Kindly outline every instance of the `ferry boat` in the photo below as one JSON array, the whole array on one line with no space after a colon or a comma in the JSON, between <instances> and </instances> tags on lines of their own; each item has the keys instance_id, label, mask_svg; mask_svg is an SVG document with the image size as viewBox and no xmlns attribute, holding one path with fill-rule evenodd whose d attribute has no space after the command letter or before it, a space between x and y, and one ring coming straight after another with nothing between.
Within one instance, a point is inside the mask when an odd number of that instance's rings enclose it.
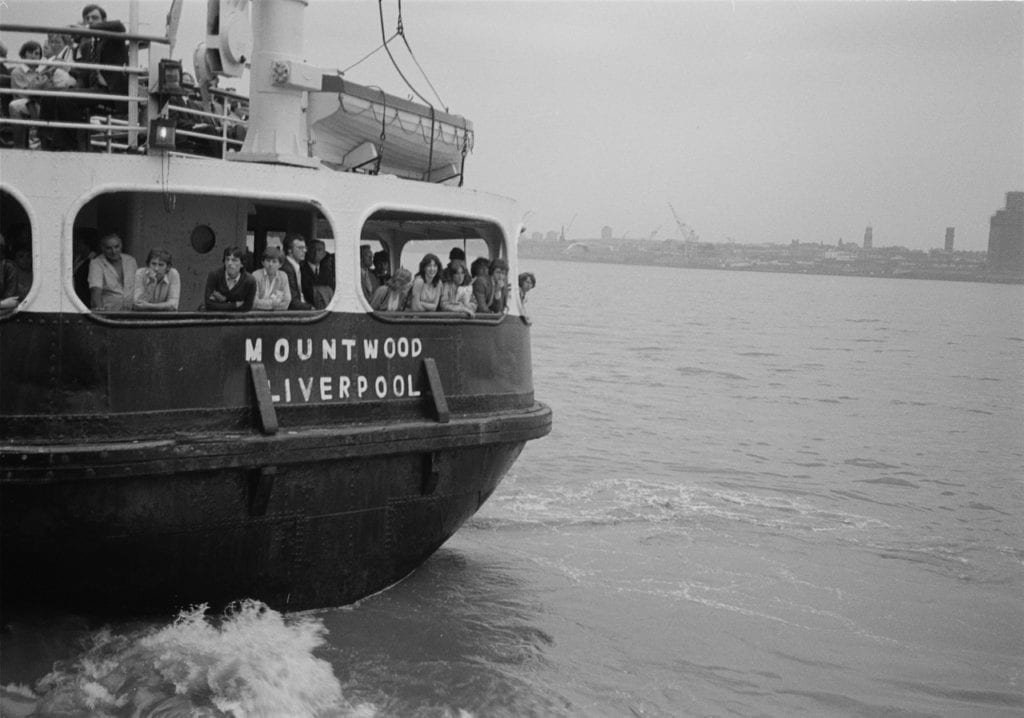
<instances>
[{"instance_id":1,"label":"ferry boat","mask_svg":"<svg viewBox=\"0 0 1024 718\"><path fill-rule=\"evenodd\" d=\"M77 99L98 102L93 115L76 122L0 117L0 130L74 131L85 151L60 152L18 147L0 148L0 232L30 267L31 287L15 308L0 313L0 598L7 607L28 603L115 613L162 612L201 602L216 607L250 596L283 611L342 605L380 591L409 574L447 540L490 496L528 441L550 433L552 411L534 398L528 320L514 290L503 314L373 311L361 287L361 247L388 251L391 273L403 265L415 271L420 256L459 247L469 257L504 258L515 277L521 215L514 201L465 187L462 180L473 127L464 119L340 82L338 71L314 67L301 60L305 0L211 1L207 44L194 74L250 72L248 99L209 87L220 110L192 103L182 66L169 56L170 39L109 30L0 24L5 33L54 32L124 43L130 60L118 67L87 65L85 69L121 72L128 80L125 94L80 92ZM287 311L202 311L207 277L231 246L256 256L292 232L322 243L333 259L333 291L320 308ZM75 285L100 239L115 232L140 268L152 248L168 250L181 281L179 311L93 310L86 290ZM400 151L391 152L389 122L407 127ZM366 138L370 115L386 129ZM39 90L22 94L46 99L61 91ZM55 59L40 64L74 69Z\"/></svg>"}]
</instances>

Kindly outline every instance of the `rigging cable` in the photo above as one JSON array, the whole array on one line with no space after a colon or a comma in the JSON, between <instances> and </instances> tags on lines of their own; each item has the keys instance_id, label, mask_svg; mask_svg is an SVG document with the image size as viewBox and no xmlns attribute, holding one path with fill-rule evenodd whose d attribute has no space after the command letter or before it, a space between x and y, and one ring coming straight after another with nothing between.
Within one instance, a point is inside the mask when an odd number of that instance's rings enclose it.
<instances>
[{"instance_id":1,"label":"rigging cable","mask_svg":"<svg viewBox=\"0 0 1024 718\"><path fill-rule=\"evenodd\" d=\"M410 82L402 71L397 62L388 45L391 40L385 40L383 46L387 53L396 71L411 91L423 102L427 105L433 108L433 104L422 95ZM412 53L411 48L405 38L401 12L401 2L399 0L398 7L399 10L397 28L395 34L401 35L405 44L413 58L414 61L435 94L437 95L436 91ZM384 25L383 0L378 0L381 34L383 39L386 34ZM445 105L438 95L439 103L443 106ZM447 113L448 108L444 108Z\"/></svg>"},{"instance_id":2,"label":"rigging cable","mask_svg":"<svg viewBox=\"0 0 1024 718\"><path fill-rule=\"evenodd\" d=\"M390 37L386 39L382 45L380 45L357 61L351 65L341 70L340 73L343 77L345 73L354 68L375 54L393 40L398 34L397 32Z\"/></svg>"},{"instance_id":3,"label":"rigging cable","mask_svg":"<svg viewBox=\"0 0 1024 718\"><path fill-rule=\"evenodd\" d=\"M444 108L445 112L448 112L448 108L431 82L429 77L418 61L406 37L402 20L401 0L398 0L398 24L396 34L401 36L410 56L418 69L437 99L439 104Z\"/></svg>"}]
</instances>

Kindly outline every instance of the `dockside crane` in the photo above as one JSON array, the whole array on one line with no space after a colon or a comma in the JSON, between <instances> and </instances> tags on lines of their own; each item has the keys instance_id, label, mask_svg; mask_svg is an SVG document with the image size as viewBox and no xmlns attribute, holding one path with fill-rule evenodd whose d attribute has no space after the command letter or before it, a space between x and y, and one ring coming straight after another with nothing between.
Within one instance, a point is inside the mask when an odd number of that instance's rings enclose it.
<instances>
[{"instance_id":1,"label":"dockside crane","mask_svg":"<svg viewBox=\"0 0 1024 718\"><path fill-rule=\"evenodd\" d=\"M695 244L699 242L699 238L692 228L683 222L672 205L668 203L670 209L676 222L678 228L681 234L681 237L686 244Z\"/></svg>"},{"instance_id":2,"label":"dockside crane","mask_svg":"<svg viewBox=\"0 0 1024 718\"><path fill-rule=\"evenodd\" d=\"M561 229L561 233L560 240L565 243L566 240L566 233L571 227L579 213L575 213L567 226L563 224Z\"/></svg>"}]
</instances>

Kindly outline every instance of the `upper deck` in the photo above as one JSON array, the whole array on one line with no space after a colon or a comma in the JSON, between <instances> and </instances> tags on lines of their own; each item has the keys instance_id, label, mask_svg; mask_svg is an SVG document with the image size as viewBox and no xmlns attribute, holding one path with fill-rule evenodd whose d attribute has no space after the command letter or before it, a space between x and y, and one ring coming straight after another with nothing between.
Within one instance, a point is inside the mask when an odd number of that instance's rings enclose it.
<instances>
[{"instance_id":1,"label":"upper deck","mask_svg":"<svg viewBox=\"0 0 1024 718\"><path fill-rule=\"evenodd\" d=\"M201 306L204 280L224 248L243 247L251 259L247 270L257 269L262 252L293 232L322 245L333 262L332 287L359 287L361 245L389 256L381 276L392 274L406 263L414 271L421 256L457 245L467 256L515 262L515 241L521 229L517 207L509 200L462 188L467 155L473 146L473 126L464 118L348 82L338 74L297 61L295 3L268 2L253 6L255 41L250 49L238 26L249 17L217 18L206 49L193 57L195 79L169 53L169 38L140 35L117 22L76 28L2 24L4 32L48 33L44 60L27 59L23 69L56 78L62 74L77 77L77 87L0 88L3 174L0 178L0 225L10 260L22 254L32 286L24 290L16 311L90 313L88 289L75 274L100 250L99 239L115 232L140 267L153 248L169 251L182 281L181 312ZM236 74L251 64L254 105L243 95L217 89L215 70ZM370 307L358 291L336 291L317 309L365 313ZM94 46L92 54L61 53L60 48L86 45Z\"/></svg>"}]
</instances>

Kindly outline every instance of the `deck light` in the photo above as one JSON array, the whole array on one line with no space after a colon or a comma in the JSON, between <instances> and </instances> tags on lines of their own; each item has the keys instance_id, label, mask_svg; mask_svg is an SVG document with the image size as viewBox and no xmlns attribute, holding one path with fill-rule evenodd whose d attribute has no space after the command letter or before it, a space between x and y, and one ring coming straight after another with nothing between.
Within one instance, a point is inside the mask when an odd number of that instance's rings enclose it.
<instances>
[{"instance_id":1,"label":"deck light","mask_svg":"<svg viewBox=\"0 0 1024 718\"><path fill-rule=\"evenodd\" d=\"M189 93L182 86L183 69L181 61L164 58L159 61L158 74L157 93L164 95L184 95Z\"/></svg>"},{"instance_id":2,"label":"deck light","mask_svg":"<svg viewBox=\"0 0 1024 718\"><path fill-rule=\"evenodd\" d=\"M157 118L150 121L149 138L149 146L151 149L174 150L176 146L176 128L174 120L163 118Z\"/></svg>"}]
</instances>

